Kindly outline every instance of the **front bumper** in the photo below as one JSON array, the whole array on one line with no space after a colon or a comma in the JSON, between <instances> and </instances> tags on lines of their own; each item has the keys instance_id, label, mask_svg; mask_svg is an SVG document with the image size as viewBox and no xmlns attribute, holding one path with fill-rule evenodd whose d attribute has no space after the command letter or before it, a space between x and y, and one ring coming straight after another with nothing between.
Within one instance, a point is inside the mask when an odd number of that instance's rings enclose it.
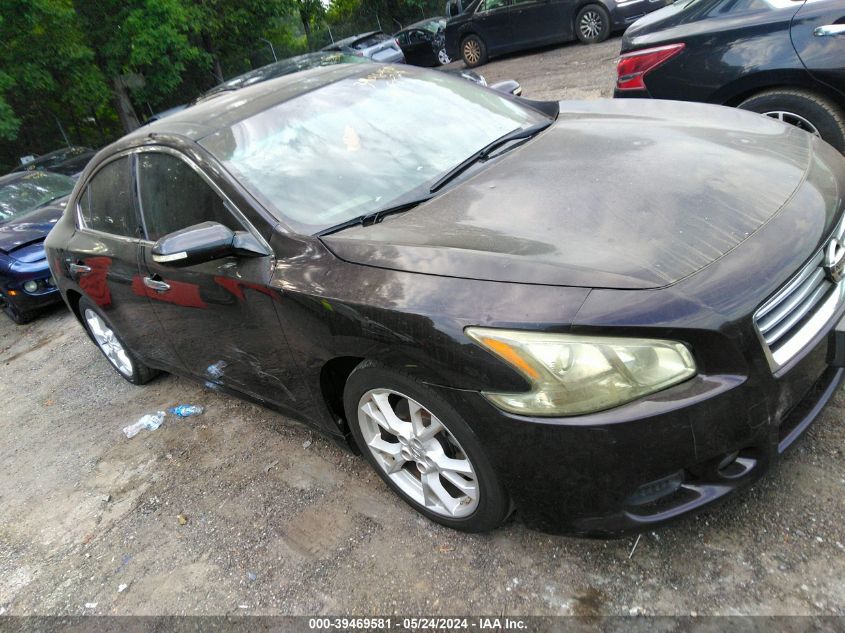
<instances>
[{"instance_id":1,"label":"front bumper","mask_svg":"<svg viewBox=\"0 0 845 633\"><path fill-rule=\"evenodd\" d=\"M472 425L508 489L523 523L542 531L597 536L613 536L648 529L702 509L762 476L808 427L842 384L845 370L828 366L828 339L824 337L784 375L736 376L701 376L646 399L610 411L571 418L550 419L513 416L494 408L478 393L439 388L441 393Z\"/></svg>"}]
</instances>

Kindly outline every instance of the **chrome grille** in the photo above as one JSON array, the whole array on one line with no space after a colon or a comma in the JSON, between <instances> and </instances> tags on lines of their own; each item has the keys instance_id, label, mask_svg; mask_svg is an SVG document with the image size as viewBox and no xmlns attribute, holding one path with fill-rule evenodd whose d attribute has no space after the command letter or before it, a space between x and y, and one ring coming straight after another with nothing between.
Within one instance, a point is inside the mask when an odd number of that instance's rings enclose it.
<instances>
[{"instance_id":1,"label":"chrome grille","mask_svg":"<svg viewBox=\"0 0 845 633\"><path fill-rule=\"evenodd\" d=\"M755 324L769 352L770 363L775 370L784 365L806 347L831 319L845 298L845 282L834 284L829 278L825 270L825 249L821 249L792 280L765 303L754 315ZM832 238L842 239L845 229L845 220L838 227Z\"/></svg>"}]
</instances>

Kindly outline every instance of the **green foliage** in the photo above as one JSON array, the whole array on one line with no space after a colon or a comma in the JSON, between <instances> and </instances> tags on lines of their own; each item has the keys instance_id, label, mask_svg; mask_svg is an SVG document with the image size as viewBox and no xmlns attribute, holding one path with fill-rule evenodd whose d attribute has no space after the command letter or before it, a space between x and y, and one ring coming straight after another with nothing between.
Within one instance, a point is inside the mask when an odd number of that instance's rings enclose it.
<instances>
[{"instance_id":1,"label":"green foliage","mask_svg":"<svg viewBox=\"0 0 845 633\"><path fill-rule=\"evenodd\" d=\"M7 91L14 87L14 80L11 76L4 72L0 71L0 139L10 141L14 140L17 136L20 127L21 121L15 114L12 108L3 96Z\"/></svg>"},{"instance_id":2,"label":"green foliage","mask_svg":"<svg viewBox=\"0 0 845 633\"><path fill-rule=\"evenodd\" d=\"M19 148L7 143L0 144L0 163L14 164L20 154L50 150L52 139L61 135L56 122L57 117L64 119L64 127L86 134L91 131L92 126L89 120L109 94L104 78L94 62L94 55L82 34L78 19L70 0L0 0L0 109L0 138L9 141L24 140L27 146Z\"/></svg>"},{"instance_id":3,"label":"green foliage","mask_svg":"<svg viewBox=\"0 0 845 633\"><path fill-rule=\"evenodd\" d=\"M133 110L141 120L155 112L189 101L220 81L273 61L273 50L279 59L319 48L334 40L359 32L380 29L390 33L411 22L442 13L445 0L332 0L327 6L320 0L0 0L0 166L13 166L21 155L43 153L64 145L64 132L71 143L98 146L114 139L122 131L115 104L121 104L123 125L131 125Z\"/></svg>"},{"instance_id":4,"label":"green foliage","mask_svg":"<svg viewBox=\"0 0 845 633\"><path fill-rule=\"evenodd\" d=\"M182 83L185 72L189 69L201 70L211 67L211 56L193 42L195 16L193 11L179 0L146 0L129 11L120 31L120 39L130 43L125 58L120 60L122 70L127 73L140 75L144 80L135 88L134 95L137 99L160 104Z\"/></svg>"}]
</instances>

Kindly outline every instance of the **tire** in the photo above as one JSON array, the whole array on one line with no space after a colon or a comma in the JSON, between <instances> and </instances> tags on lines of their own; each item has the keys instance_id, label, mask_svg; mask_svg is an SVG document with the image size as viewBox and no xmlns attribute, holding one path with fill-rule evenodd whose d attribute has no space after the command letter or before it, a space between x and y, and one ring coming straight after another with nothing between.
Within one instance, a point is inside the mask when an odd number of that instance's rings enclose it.
<instances>
[{"instance_id":1,"label":"tire","mask_svg":"<svg viewBox=\"0 0 845 633\"><path fill-rule=\"evenodd\" d=\"M574 25L576 35L581 43L588 44L598 43L607 39L610 33L610 17L608 11L602 6L598 4L590 4L581 8L576 15Z\"/></svg>"},{"instance_id":2,"label":"tire","mask_svg":"<svg viewBox=\"0 0 845 633\"><path fill-rule=\"evenodd\" d=\"M386 484L413 508L431 520L451 528L466 532L484 532L499 527L511 511L509 498L473 431L457 412L433 390L411 377L366 360L354 370L347 381L344 393L344 406L350 428L362 453ZM387 417L382 414L386 405L395 415L392 429L400 428L404 438L388 429ZM418 414L412 417L411 410Z\"/></svg>"},{"instance_id":3,"label":"tire","mask_svg":"<svg viewBox=\"0 0 845 633\"><path fill-rule=\"evenodd\" d=\"M91 339L118 374L132 384L139 385L144 385L162 372L151 368L139 360L125 345L109 321L95 304L83 296L79 302L78 309L84 325ZM94 321L95 315L99 322Z\"/></svg>"},{"instance_id":4,"label":"tire","mask_svg":"<svg viewBox=\"0 0 845 633\"><path fill-rule=\"evenodd\" d=\"M487 47L483 40L475 34L467 35L462 41L460 49L463 60L467 67L472 68L485 64L488 60Z\"/></svg>"},{"instance_id":5,"label":"tire","mask_svg":"<svg viewBox=\"0 0 845 633\"><path fill-rule=\"evenodd\" d=\"M16 325L24 325L30 322L36 318L38 312L32 311L22 311L12 303L8 301L5 301L2 306L3 311Z\"/></svg>"},{"instance_id":6,"label":"tire","mask_svg":"<svg viewBox=\"0 0 845 633\"><path fill-rule=\"evenodd\" d=\"M799 89L773 89L755 95L739 104L739 108L778 118L819 136L842 153L845 153L845 115L841 107L824 97L815 93Z\"/></svg>"},{"instance_id":7,"label":"tire","mask_svg":"<svg viewBox=\"0 0 845 633\"><path fill-rule=\"evenodd\" d=\"M451 63L451 60L446 51L445 48L440 48L437 53L437 61L439 65L445 65Z\"/></svg>"}]
</instances>

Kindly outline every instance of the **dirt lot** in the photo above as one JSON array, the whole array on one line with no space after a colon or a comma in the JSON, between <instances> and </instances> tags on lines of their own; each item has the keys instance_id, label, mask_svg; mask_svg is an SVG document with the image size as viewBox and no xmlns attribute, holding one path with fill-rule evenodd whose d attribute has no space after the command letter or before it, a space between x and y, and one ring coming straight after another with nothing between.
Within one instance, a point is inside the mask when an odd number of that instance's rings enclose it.
<instances>
[{"instance_id":1,"label":"dirt lot","mask_svg":"<svg viewBox=\"0 0 845 633\"><path fill-rule=\"evenodd\" d=\"M845 614L845 424L845 395L841 393L793 451L766 479L716 510L642 538L631 556L635 540L597 541L550 536L530 531L515 522L488 536L466 536L426 522L393 496L364 462L278 415L170 375L139 389L120 379L61 306L29 326L17 327L0 318L0 437L0 614L467 614L738 614ZM609 94L618 39L595 47L567 46L494 62L481 70L491 80L519 78L530 97L591 98ZM165 425L128 441L120 429L147 413L185 402L206 406L204 416Z\"/></svg>"}]
</instances>

